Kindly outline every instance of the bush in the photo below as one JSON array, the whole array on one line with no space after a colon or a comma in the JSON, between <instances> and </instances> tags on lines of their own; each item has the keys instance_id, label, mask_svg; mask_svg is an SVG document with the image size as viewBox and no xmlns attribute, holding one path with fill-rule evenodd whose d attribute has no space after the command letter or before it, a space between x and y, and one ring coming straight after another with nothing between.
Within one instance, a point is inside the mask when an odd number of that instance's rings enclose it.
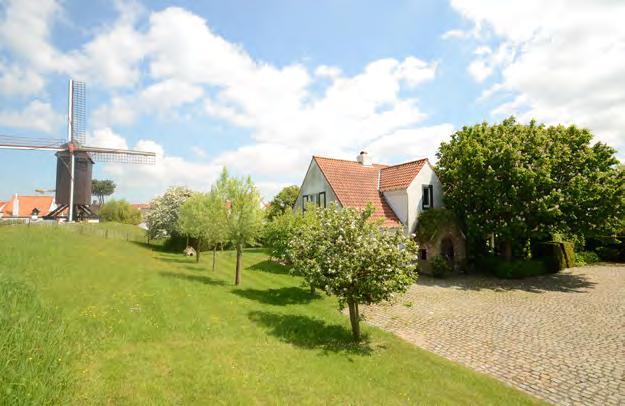
<instances>
[{"instance_id":1,"label":"bush","mask_svg":"<svg viewBox=\"0 0 625 406\"><path fill-rule=\"evenodd\" d=\"M98 213L99 216L102 221L115 222L137 225L142 222L142 217L140 211L132 206L125 200L115 200L113 199L101 206Z\"/></svg>"},{"instance_id":2,"label":"bush","mask_svg":"<svg viewBox=\"0 0 625 406\"><path fill-rule=\"evenodd\" d=\"M616 248L611 247L607 247L603 246L605 247L597 247L596 251L600 259L607 261L617 261L619 258L619 250Z\"/></svg>"},{"instance_id":3,"label":"bush","mask_svg":"<svg viewBox=\"0 0 625 406\"><path fill-rule=\"evenodd\" d=\"M569 242L563 242L551 241L533 245L532 250L533 257L544 262L550 272L555 273L566 268L575 267L575 256L573 244Z\"/></svg>"},{"instance_id":4,"label":"bush","mask_svg":"<svg viewBox=\"0 0 625 406\"><path fill-rule=\"evenodd\" d=\"M491 256L480 259L478 265L481 269L493 274L499 278L508 279L516 279L541 275L547 273L547 268L544 262L539 260L523 260L507 261L502 258Z\"/></svg>"},{"instance_id":5,"label":"bush","mask_svg":"<svg viewBox=\"0 0 625 406\"><path fill-rule=\"evenodd\" d=\"M447 259L439 255L431 259L430 262L432 276L438 278L444 278L452 272L452 268Z\"/></svg>"},{"instance_id":6,"label":"bush","mask_svg":"<svg viewBox=\"0 0 625 406\"><path fill-rule=\"evenodd\" d=\"M590 251L585 251L583 252L576 252L575 255L575 261L577 266L582 266L599 262L601 260L599 256L596 252Z\"/></svg>"}]
</instances>

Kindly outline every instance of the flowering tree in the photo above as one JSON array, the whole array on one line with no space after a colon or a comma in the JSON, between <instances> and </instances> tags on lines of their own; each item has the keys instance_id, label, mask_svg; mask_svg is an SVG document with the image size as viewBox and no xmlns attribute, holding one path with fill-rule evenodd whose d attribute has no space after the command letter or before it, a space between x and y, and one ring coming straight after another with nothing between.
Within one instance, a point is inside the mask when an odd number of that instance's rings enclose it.
<instances>
[{"instance_id":1,"label":"flowering tree","mask_svg":"<svg viewBox=\"0 0 625 406\"><path fill-rule=\"evenodd\" d=\"M464 128L452 135L450 142L440 144L438 155L437 172L443 184L446 206L454 211L463 220L469 239L483 240L492 234L502 243L503 255L509 260L513 254L513 246L522 247L531 239L545 239L557 232L573 237L584 237L593 233L610 232L625 218L625 175L623 170L618 168L614 149L602 143L591 145L592 135L589 131L573 127L538 125L533 121L526 125L518 123L511 117L496 125L481 124Z\"/></svg>"},{"instance_id":2,"label":"flowering tree","mask_svg":"<svg viewBox=\"0 0 625 406\"><path fill-rule=\"evenodd\" d=\"M147 217L146 222L148 229L148 236L151 238L156 238L164 236L179 234L178 224L178 217L180 208L185 201L194 193L186 187L170 187L163 195L153 199L150 203L151 210Z\"/></svg>"},{"instance_id":3,"label":"flowering tree","mask_svg":"<svg viewBox=\"0 0 625 406\"><path fill-rule=\"evenodd\" d=\"M293 265L293 271L303 276L306 283L337 297L341 308L348 305L352 332L356 341L360 339L360 325L359 304L370 304L390 300L396 293L405 291L416 279L416 244L400 230L383 230L378 223L370 220L373 210L371 206L362 211L346 208L342 209L334 204L325 209L311 208L317 220L304 222L296 229L289 242L288 256Z\"/></svg>"}]
</instances>

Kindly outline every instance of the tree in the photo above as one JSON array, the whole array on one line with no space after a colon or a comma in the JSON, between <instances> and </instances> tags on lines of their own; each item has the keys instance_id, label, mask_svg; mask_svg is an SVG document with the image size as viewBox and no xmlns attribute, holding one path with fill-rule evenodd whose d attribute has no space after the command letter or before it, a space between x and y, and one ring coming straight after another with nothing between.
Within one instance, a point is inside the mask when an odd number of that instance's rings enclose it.
<instances>
[{"instance_id":1,"label":"tree","mask_svg":"<svg viewBox=\"0 0 625 406\"><path fill-rule=\"evenodd\" d=\"M233 244L236 250L236 262L235 285L239 285L241 278L241 261L243 249L246 245L254 243L260 234L262 227L262 211L260 205L260 196L250 177L244 178L231 178L228 173L226 168L224 168L214 188L215 192L224 203L222 208L227 240Z\"/></svg>"},{"instance_id":2,"label":"tree","mask_svg":"<svg viewBox=\"0 0 625 406\"><path fill-rule=\"evenodd\" d=\"M98 214L101 220L105 221L136 225L141 223L142 218L141 213L137 208L133 207L125 200L117 200L113 199L99 207Z\"/></svg>"},{"instance_id":3,"label":"tree","mask_svg":"<svg viewBox=\"0 0 625 406\"><path fill-rule=\"evenodd\" d=\"M361 211L349 208L339 208L335 203L325 209L310 207L318 221L303 222L289 241L288 256L293 265L293 271L303 276L306 283L324 290L329 295L337 296L341 309L348 305L352 332L355 340L360 340L360 325L359 304L371 304L392 299L395 293L404 292L416 279L416 244L400 230L383 230L378 222L370 221L374 210L371 205L366 209Z\"/></svg>"},{"instance_id":4,"label":"tree","mask_svg":"<svg viewBox=\"0 0 625 406\"><path fill-rule=\"evenodd\" d=\"M276 217L286 212L291 211L296 201L300 191L299 187L295 185L291 185L284 188L272 199L267 210L267 216L268 220L272 220Z\"/></svg>"},{"instance_id":5,"label":"tree","mask_svg":"<svg viewBox=\"0 0 625 406\"><path fill-rule=\"evenodd\" d=\"M591 145L592 135L588 130L561 126L546 127L533 121L526 125L518 123L511 117L496 125L482 124L466 127L452 135L450 142L441 144L438 154L437 173L443 185L446 206L454 211L463 221L469 240L483 240L492 235L501 241L504 256L511 260L515 246L518 252L532 239L543 240L557 232L579 237L613 228L625 214L623 199L625 192L623 171L618 169L614 150L601 142Z\"/></svg>"},{"instance_id":6,"label":"tree","mask_svg":"<svg viewBox=\"0 0 625 406\"><path fill-rule=\"evenodd\" d=\"M213 251L213 257L212 270L215 270L216 247L225 241L225 227L223 215L224 211L222 210L224 203L219 197L214 189L209 193L197 193L193 195L181 206L178 220L180 232L196 240L196 262L199 262L200 254L203 244L209 245Z\"/></svg>"},{"instance_id":7,"label":"tree","mask_svg":"<svg viewBox=\"0 0 625 406\"><path fill-rule=\"evenodd\" d=\"M170 187L163 195L153 199L150 203L151 210L146 219L146 223L148 228L148 234L149 238L156 238L164 236L173 236L180 234L178 228L178 220L179 210L182 205L193 193L191 190L185 187Z\"/></svg>"},{"instance_id":8,"label":"tree","mask_svg":"<svg viewBox=\"0 0 625 406\"><path fill-rule=\"evenodd\" d=\"M109 196L113 194L116 188L116 184L111 180L102 180L92 179L92 193L98 197L99 204L102 205L104 204L104 197Z\"/></svg>"}]
</instances>

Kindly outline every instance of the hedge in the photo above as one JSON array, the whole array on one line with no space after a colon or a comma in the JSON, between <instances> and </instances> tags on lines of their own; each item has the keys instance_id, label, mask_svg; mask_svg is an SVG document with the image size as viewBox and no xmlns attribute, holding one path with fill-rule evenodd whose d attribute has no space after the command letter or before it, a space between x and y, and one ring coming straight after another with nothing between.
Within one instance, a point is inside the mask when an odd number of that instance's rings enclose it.
<instances>
[{"instance_id":1,"label":"hedge","mask_svg":"<svg viewBox=\"0 0 625 406\"><path fill-rule=\"evenodd\" d=\"M570 268L575 266L575 253L573 244L569 242L562 242L550 241L537 244L532 248L532 253L535 258L544 262L550 272L555 273L566 268Z\"/></svg>"}]
</instances>

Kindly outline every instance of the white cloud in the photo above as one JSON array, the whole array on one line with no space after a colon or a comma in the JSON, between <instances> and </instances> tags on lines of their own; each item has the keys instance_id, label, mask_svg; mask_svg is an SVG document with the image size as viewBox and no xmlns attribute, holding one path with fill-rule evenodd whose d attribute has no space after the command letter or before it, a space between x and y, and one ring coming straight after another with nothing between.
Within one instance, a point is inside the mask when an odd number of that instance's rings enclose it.
<instances>
[{"instance_id":1,"label":"white cloud","mask_svg":"<svg viewBox=\"0 0 625 406\"><path fill-rule=\"evenodd\" d=\"M31 69L25 69L16 64L8 65L3 64L0 61L0 93L10 96L26 96L40 93L43 89L45 85L45 81L43 77L35 71Z\"/></svg>"},{"instance_id":2,"label":"white cloud","mask_svg":"<svg viewBox=\"0 0 625 406\"><path fill-rule=\"evenodd\" d=\"M380 137L366 147L366 151L372 155L375 161L393 163L422 158L429 158L432 163L436 161L436 153L441 142L447 141L449 137L454 131L454 125L446 123L432 126L404 129L400 129L390 134Z\"/></svg>"},{"instance_id":3,"label":"white cloud","mask_svg":"<svg viewBox=\"0 0 625 406\"><path fill-rule=\"evenodd\" d=\"M121 149L128 149L128 145L125 138L117 134L110 128L103 128L94 131L88 134L87 137L86 144L90 146L100 147L104 148Z\"/></svg>"},{"instance_id":4,"label":"white cloud","mask_svg":"<svg viewBox=\"0 0 625 406\"><path fill-rule=\"evenodd\" d=\"M23 110L0 110L0 125L17 128L24 128L37 130L49 133L53 133L60 128L64 121L63 117L55 112L49 103L43 102L38 100L34 100L27 105Z\"/></svg>"},{"instance_id":5,"label":"white cloud","mask_svg":"<svg viewBox=\"0 0 625 406\"><path fill-rule=\"evenodd\" d=\"M492 110L495 117L514 113L523 120L533 118L550 123L574 124L590 128L598 139L620 148L622 154L625 149L625 78L625 25L622 20L625 15L625 3L616 1L598 1L594 2L559 0L546 2L538 0L519 2L500 2L492 0L453 0L452 5L469 21L487 27L496 36L500 45L495 53L479 55L469 68L477 80L484 80L488 69L499 72L500 81L484 92L481 100L503 91L511 95L511 99ZM490 45L484 38L480 47Z\"/></svg>"}]
</instances>

